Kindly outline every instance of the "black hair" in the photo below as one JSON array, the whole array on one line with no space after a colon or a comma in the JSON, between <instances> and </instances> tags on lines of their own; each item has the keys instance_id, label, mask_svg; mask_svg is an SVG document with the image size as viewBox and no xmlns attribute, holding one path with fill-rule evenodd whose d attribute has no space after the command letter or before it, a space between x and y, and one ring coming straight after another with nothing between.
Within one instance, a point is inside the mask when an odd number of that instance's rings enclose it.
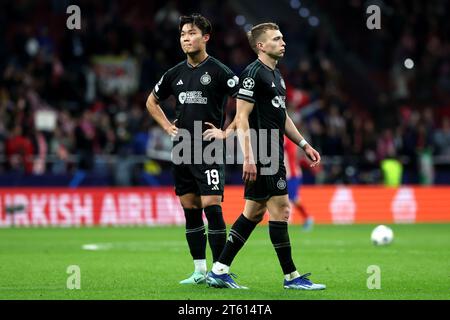
<instances>
[{"instance_id":1,"label":"black hair","mask_svg":"<svg viewBox=\"0 0 450 320\"><path fill-rule=\"evenodd\" d=\"M202 34L203 35L207 34L211 34L212 28L210 21L206 18L199 14L195 13L188 16L182 16L180 17L179 30L180 34L182 29L185 24L191 24L197 27L201 30Z\"/></svg>"}]
</instances>

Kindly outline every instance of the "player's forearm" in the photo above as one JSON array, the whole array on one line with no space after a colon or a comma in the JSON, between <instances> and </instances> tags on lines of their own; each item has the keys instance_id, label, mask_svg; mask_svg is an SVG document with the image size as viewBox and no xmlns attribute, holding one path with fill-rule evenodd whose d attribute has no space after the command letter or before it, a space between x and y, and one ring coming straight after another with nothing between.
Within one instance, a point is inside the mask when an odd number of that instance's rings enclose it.
<instances>
[{"instance_id":1,"label":"player's forearm","mask_svg":"<svg viewBox=\"0 0 450 320\"><path fill-rule=\"evenodd\" d=\"M152 117L164 130L171 125L170 121L167 118L165 114L156 100L151 94L147 100L146 105L147 109Z\"/></svg>"},{"instance_id":2,"label":"player's forearm","mask_svg":"<svg viewBox=\"0 0 450 320\"><path fill-rule=\"evenodd\" d=\"M224 131L224 138L226 139L230 136L235 132L237 126L236 125L236 116L233 120L227 127Z\"/></svg>"},{"instance_id":3,"label":"player's forearm","mask_svg":"<svg viewBox=\"0 0 450 320\"><path fill-rule=\"evenodd\" d=\"M297 145L302 147L303 148L304 148L304 144L306 141L299 131L296 127L292 120L289 116L287 116L285 124L285 135L292 141Z\"/></svg>"},{"instance_id":4,"label":"player's forearm","mask_svg":"<svg viewBox=\"0 0 450 320\"><path fill-rule=\"evenodd\" d=\"M242 115L237 115L235 119L236 123L236 128L237 130L239 143L244 156L244 161L247 163L254 163L253 151L252 150L250 134L248 116Z\"/></svg>"}]
</instances>

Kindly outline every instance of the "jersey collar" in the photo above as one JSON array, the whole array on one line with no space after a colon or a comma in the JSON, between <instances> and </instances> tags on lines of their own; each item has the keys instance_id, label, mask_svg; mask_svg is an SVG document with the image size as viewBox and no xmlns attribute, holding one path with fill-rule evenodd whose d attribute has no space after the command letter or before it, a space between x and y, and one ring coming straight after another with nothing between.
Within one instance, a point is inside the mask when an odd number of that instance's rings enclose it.
<instances>
[{"instance_id":1,"label":"jersey collar","mask_svg":"<svg viewBox=\"0 0 450 320\"><path fill-rule=\"evenodd\" d=\"M196 66L191 66L193 65L189 64L188 60L186 58L186 63L189 68L193 69L198 68L204 64L209 60L210 56L208 55L203 61Z\"/></svg>"},{"instance_id":2,"label":"jersey collar","mask_svg":"<svg viewBox=\"0 0 450 320\"><path fill-rule=\"evenodd\" d=\"M275 69L273 69L268 66L258 58L257 57L257 61L268 70L272 72L275 71L276 67Z\"/></svg>"}]
</instances>

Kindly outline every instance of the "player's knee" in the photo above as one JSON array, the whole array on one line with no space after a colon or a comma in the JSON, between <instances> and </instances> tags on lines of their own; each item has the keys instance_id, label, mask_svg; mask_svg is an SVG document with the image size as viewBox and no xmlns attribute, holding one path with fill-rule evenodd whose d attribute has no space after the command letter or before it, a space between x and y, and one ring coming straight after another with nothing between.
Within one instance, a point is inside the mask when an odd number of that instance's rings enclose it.
<instances>
[{"instance_id":1,"label":"player's knee","mask_svg":"<svg viewBox=\"0 0 450 320\"><path fill-rule=\"evenodd\" d=\"M251 216L249 220L254 221L252 222L258 223L262 221L264 217L265 211L266 213L266 208L263 208L256 210Z\"/></svg>"},{"instance_id":2,"label":"player's knee","mask_svg":"<svg viewBox=\"0 0 450 320\"><path fill-rule=\"evenodd\" d=\"M202 204L200 198L198 197L180 197L180 201L183 208L184 209L200 209L202 208Z\"/></svg>"},{"instance_id":3,"label":"player's knee","mask_svg":"<svg viewBox=\"0 0 450 320\"><path fill-rule=\"evenodd\" d=\"M184 209L200 209L202 208L201 204L198 204L190 202L188 203L182 203L183 210Z\"/></svg>"},{"instance_id":4,"label":"player's knee","mask_svg":"<svg viewBox=\"0 0 450 320\"><path fill-rule=\"evenodd\" d=\"M289 219L290 214L291 210L291 207L289 203L282 203L284 204L280 205L279 212L279 218L283 221L288 221Z\"/></svg>"},{"instance_id":5,"label":"player's knee","mask_svg":"<svg viewBox=\"0 0 450 320\"><path fill-rule=\"evenodd\" d=\"M209 196L207 197L202 197L201 203L203 208L209 207L212 206L221 206L221 204L222 196Z\"/></svg>"}]
</instances>

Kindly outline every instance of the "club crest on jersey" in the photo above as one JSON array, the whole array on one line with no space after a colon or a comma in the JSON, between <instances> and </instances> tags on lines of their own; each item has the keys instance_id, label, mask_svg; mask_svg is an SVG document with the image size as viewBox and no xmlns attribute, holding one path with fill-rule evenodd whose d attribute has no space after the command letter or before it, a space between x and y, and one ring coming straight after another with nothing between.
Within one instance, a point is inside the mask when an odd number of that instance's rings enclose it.
<instances>
[{"instance_id":1,"label":"club crest on jersey","mask_svg":"<svg viewBox=\"0 0 450 320\"><path fill-rule=\"evenodd\" d=\"M280 83L283 89L286 89L286 86L283 78L281 78Z\"/></svg>"},{"instance_id":2,"label":"club crest on jersey","mask_svg":"<svg viewBox=\"0 0 450 320\"><path fill-rule=\"evenodd\" d=\"M205 74L201 76L200 81L203 85L208 85L211 81L211 76L207 73L209 72L205 72Z\"/></svg>"},{"instance_id":3,"label":"club crest on jersey","mask_svg":"<svg viewBox=\"0 0 450 320\"><path fill-rule=\"evenodd\" d=\"M232 77L234 78L230 78L227 82L227 85L231 88L235 87L238 83L239 85L239 77L235 76Z\"/></svg>"},{"instance_id":4,"label":"club crest on jersey","mask_svg":"<svg viewBox=\"0 0 450 320\"><path fill-rule=\"evenodd\" d=\"M254 79L253 79L249 77L248 77L243 80L243 86L245 89L250 90L254 88L255 83Z\"/></svg>"},{"instance_id":5,"label":"club crest on jersey","mask_svg":"<svg viewBox=\"0 0 450 320\"><path fill-rule=\"evenodd\" d=\"M286 181L283 179L281 177L277 183L277 188L281 190L284 190L286 187Z\"/></svg>"}]
</instances>

